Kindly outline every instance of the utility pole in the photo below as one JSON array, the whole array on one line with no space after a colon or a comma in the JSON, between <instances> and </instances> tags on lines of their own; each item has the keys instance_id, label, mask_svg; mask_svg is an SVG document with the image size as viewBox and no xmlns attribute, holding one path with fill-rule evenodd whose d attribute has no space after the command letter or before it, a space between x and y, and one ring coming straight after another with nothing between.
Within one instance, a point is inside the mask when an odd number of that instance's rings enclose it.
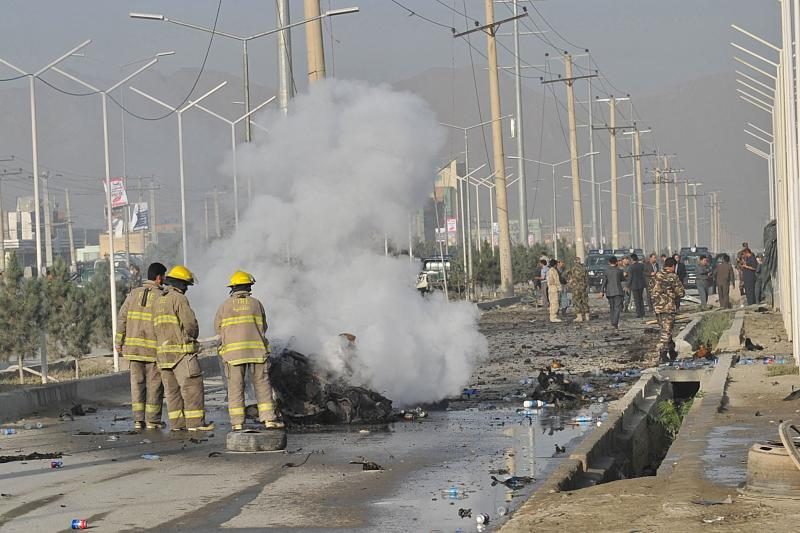
<instances>
[{"instance_id":1,"label":"utility pole","mask_svg":"<svg viewBox=\"0 0 800 533\"><path fill-rule=\"evenodd\" d=\"M322 80L326 77L321 17L320 0L304 0L304 15L306 20L317 19L306 24L306 34L307 56L309 82L311 83Z\"/></svg>"},{"instance_id":2,"label":"utility pole","mask_svg":"<svg viewBox=\"0 0 800 533\"><path fill-rule=\"evenodd\" d=\"M50 207L49 186L49 179L50 175L48 171L46 171L41 175L42 185L44 216L45 263L47 269L52 268L53 264L52 233L52 215Z\"/></svg>"},{"instance_id":3,"label":"utility pole","mask_svg":"<svg viewBox=\"0 0 800 533\"><path fill-rule=\"evenodd\" d=\"M690 215L689 204L689 184L688 179L684 181L684 199L685 217L686 239L689 246L697 245L696 239L692 244L691 233Z\"/></svg>"},{"instance_id":4,"label":"utility pole","mask_svg":"<svg viewBox=\"0 0 800 533\"><path fill-rule=\"evenodd\" d=\"M65 189L65 203L67 222L68 239L69 243L71 272L76 273L77 271L77 261L73 229L73 222L71 208L69 189Z\"/></svg>"},{"instance_id":5,"label":"utility pole","mask_svg":"<svg viewBox=\"0 0 800 533\"><path fill-rule=\"evenodd\" d=\"M619 205L617 155L617 129L623 130L632 128L629 126L622 126L618 127L616 123L616 105L618 101L629 100L629 98L617 98L612 95L607 99L597 99L598 102L609 102L609 124L605 127L599 127L595 129L604 129L608 130L610 138L609 146L610 152L610 171L611 217L612 249L616 249L620 248L619 235Z\"/></svg>"},{"instance_id":6,"label":"utility pole","mask_svg":"<svg viewBox=\"0 0 800 533\"><path fill-rule=\"evenodd\" d=\"M697 187L701 184L695 183L691 183L692 188L693 214L693 219L694 241L696 245L699 244L698 212L697 201Z\"/></svg>"},{"instance_id":7,"label":"utility pole","mask_svg":"<svg viewBox=\"0 0 800 533\"><path fill-rule=\"evenodd\" d=\"M650 132L650 129L644 130L640 130L634 122L633 130L629 132L625 132L626 135L632 135L633 141L633 153L629 156L619 156L622 158L632 158L634 162L634 168L636 199L635 205L636 215L635 219L638 236L638 240L637 244L642 250L646 250L646 240L645 229L643 175L641 161L643 157L657 156L656 152L644 154L641 150L641 134ZM655 251L658 252L658 245L656 236L658 231L657 224L654 230L654 241ZM657 172L656 177L657 205L660 198L658 195L659 187L657 183L661 174Z\"/></svg>"},{"instance_id":8,"label":"utility pole","mask_svg":"<svg viewBox=\"0 0 800 533\"><path fill-rule=\"evenodd\" d=\"M677 178L673 178L673 187L675 207L675 215L677 234L677 248L678 250L682 247L683 243L683 235L681 227L681 218L679 196L678 182Z\"/></svg>"},{"instance_id":9,"label":"utility pole","mask_svg":"<svg viewBox=\"0 0 800 533\"><path fill-rule=\"evenodd\" d=\"M614 249L620 248L619 239L618 198L617 146L616 123L616 100L612 95L609 100L609 130L610 140L609 144L610 150L610 161L611 215L612 247Z\"/></svg>"},{"instance_id":10,"label":"utility pole","mask_svg":"<svg viewBox=\"0 0 800 533\"><path fill-rule=\"evenodd\" d=\"M517 162L518 190L520 241L523 246L529 247L527 217L527 183L525 173L523 116L520 63L519 38L519 19L515 18L513 22L515 63L514 67L515 71L516 132L517 152L518 157ZM518 16L518 0L513 0L513 16Z\"/></svg>"},{"instance_id":11,"label":"utility pole","mask_svg":"<svg viewBox=\"0 0 800 533\"><path fill-rule=\"evenodd\" d=\"M294 89L292 81L292 71L291 30L287 29L277 33L278 43L279 92L278 93L280 110L284 115L288 114L288 110L289 100L294 97ZM278 27L283 28L290 24L290 12L288 0L276 0L277 17Z\"/></svg>"},{"instance_id":12,"label":"utility pole","mask_svg":"<svg viewBox=\"0 0 800 533\"><path fill-rule=\"evenodd\" d=\"M577 129L575 111L574 82L578 80L596 77L596 73L580 76L573 76L573 59L571 55L565 52L564 56L565 68L565 77L542 81L542 84L558 82L565 82L567 90L567 102L569 131L572 183L573 219L576 255L583 260L585 256L583 230L581 192L581 185L577 139Z\"/></svg>"},{"instance_id":13,"label":"utility pole","mask_svg":"<svg viewBox=\"0 0 800 533\"><path fill-rule=\"evenodd\" d=\"M592 228L593 238L596 246L602 249L602 240L601 236L602 230L602 217L600 220L600 226L598 226L598 211L597 207L598 193L598 188L596 182L595 155L594 144L593 99L591 79L589 80L588 87L588 118L589 122L588 126L589 132L589 151L592 155L590 157L590 168L591 196ZM591 66L591 56L588 61Z\"/></svg>"},{"instance_id":14,"label":"utility pole","mask_svg":"<svg viewBox=\"0 0 800 533\"><path fill-rule=\"evenodd\" d=\"M506 184L505 161L502 132L500 95L496 43L496 31L501 24L528 15L525 13L495 22L493 0L485 0L486 24L463 32L454 34L454 38L478 31L484 31L487 35L487 54L488 62L493 146L494 156L494 170L498 217L501 289L501 293L505 296L512 296L514 290L511 261L511 244L509 226ZM493 240L493 227L490 231Z\"/></svg>"},{"instance_id":15,"label":"utility pole","mask_svg":"<svg viewBox=\"0 0 800 533\"><path fill-rule=\"evenodd\" d=\"M494 7L493 0L485 0L486 25L488 26L487 37L487 51L489 71L489 81L492 125L492 140L494 156L495 178L495 183L499 229L499 240L501 293L507 297L512 296L514 291L511 261L511 251L506 184L505 161L503 142L501 115L501 108L496 43L496 27L494 17ZM493 241L493 227L489 231Z\"/></svg>"}]
</instances>

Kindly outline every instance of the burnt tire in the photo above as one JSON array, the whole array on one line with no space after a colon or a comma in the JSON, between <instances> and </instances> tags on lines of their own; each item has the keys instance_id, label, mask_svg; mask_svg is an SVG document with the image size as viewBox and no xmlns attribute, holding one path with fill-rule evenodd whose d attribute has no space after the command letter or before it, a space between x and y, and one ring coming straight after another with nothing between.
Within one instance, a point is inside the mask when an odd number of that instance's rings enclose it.
<instances>
[{"instance_id":1,"label":"burnt tire","mask_svg":"<svg viewBox=\"0 0 800 533\"><path fill-rule=\"evenodd\" d=\"M287 440L286 431L282 429L258 430L252 429L248 429L243 431L233 431L228 433L226 440L226 446L229 451L238 452L254 452L277 451L286 449Z\"/></svg>"}]
</instances>

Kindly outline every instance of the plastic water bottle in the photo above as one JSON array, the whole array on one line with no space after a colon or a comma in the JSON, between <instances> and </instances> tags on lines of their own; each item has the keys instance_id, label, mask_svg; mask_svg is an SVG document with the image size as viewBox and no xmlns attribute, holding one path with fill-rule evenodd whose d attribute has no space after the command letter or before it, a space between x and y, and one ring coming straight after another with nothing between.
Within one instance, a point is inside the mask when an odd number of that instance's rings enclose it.
<instances>
[{"instance_id":1,"label":"plastic water bottle","mask_svg":"<svg viewBox=\"0 0 800 533\"><path fill-rule=\"evenodd\" d=\"M145 454L141 455L141 458L147 460L159 460L161 459L159 455L153 454Z\"/></svg>"},{"instance_id":2,"label":"plastic water bottle","mask_svg":"<svg viewBox=\"0 0 800 533\"><path fill-rule=\"evenodd\" d=\"M580 423L589 423L593 421L593 417L585 415L581 415L573 417L573 422Z\"/></svg>"},{"instance_id":3,"label":"plastic water bottle","mask_svg":"<svg viewBox=\"0 0 800 533\"><path fill-rule=\"evenodd\" d=\"M479 524L488 524L490 520L490 518L488 514L483 513L476 516L476 522Z\"/></svg>"},{"instance_id":4,"label":"plastic water bottle","mask_svg":"<svg viewBox=\"0 0 800 533\"><path fill-rule=\"evenodd\" d=\"M466 491L457 487L451 487L441 491L444 498L455 499L463 499L467 497Z\"/></svg>"},{"instance_id":5,"label":"plastic water bottle","mask_svg":"<svg viewBox=\"0 0 800 533\"><path fill-rule=\"evenodd\" d=\"M63 462L59 460L57 461L51 461L50 465L51 467L51 469L59 469L63 467Z\"/></svg>"},{"instance_id":6,"label":"plastic water bottle","mask_svg":"<svg viewBox=\"0 0 800 533\"><path fill-rule=\"evenodd\" d=\"M2 430L2 434L5 435L12 435L16 434L16 430L13 428L3 428Z\"/></svg>"},{"instance_id":7,"label":"plastic water bottle","mask_svg":"<svg viewBox=\"0 0 800 533\"><path fill-rule=\"evenodd\" d=\"M75 530L82 529L88 529L88 524L87 520L83 519L73 519L71 522L71 529Z\"/></svg>"}]
</instances>

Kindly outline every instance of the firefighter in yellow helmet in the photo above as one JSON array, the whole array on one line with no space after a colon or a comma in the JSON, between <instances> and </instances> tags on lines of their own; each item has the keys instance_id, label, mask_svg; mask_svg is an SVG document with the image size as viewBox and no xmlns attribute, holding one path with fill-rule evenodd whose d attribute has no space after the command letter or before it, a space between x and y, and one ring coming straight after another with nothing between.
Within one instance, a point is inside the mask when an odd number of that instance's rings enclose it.
<instances>
[{"instance_id":1,"label":"firefighter in yellow helmet","mask_svg":"<svg viewBox=\"0 0 800 533\"><path fill-rule=\"evenodd\" d=\"M147 279L141 287L134 288L128 295L119 312L115 344L118 350L129 362L130 372L131 400L135 430L162 428L163 385L156 361L157 351L157 343L152 318L153 301L163 292L162 285L167 268L161 263L153 263L148 268Z\"/></svg>"},{"instance_id":2,"label":"firefighter in yellow helmet","mask_svg":"<svg viewBox=\"0 0 800 533\"><path fill-rule=\"evenodd\" d=\"M248 368L257 399L259 418L267 429L279 429L285 426L276 416L272 387L269 381L267 360L269 352L269 344L266 338L267 322L264 308L259 300L251 296L251 290L255 280L253 276L243 271L237 271L231 277L229 285L230 297L219 307L214 321L216 333L220 336L219 354L224 359L228 388L228 407L233 431L242 430L245 419L245 379Z\"/></svg>"},{"instance_id":3,"label":"firefighter in yellow helmet","mask_svg":"<svg viewBox=\"0 0 800 533\"><path fill-rule=\"evenodd\" d=\"M189 286L194 284L194 276L185 266L176 265L166 275L164 294L154 302L153 320L157 341L157 360L164 385L171 430L189 429L189 431L209 431L214 429L213 423L205 423L203 375L197 357L197 339L199 332L198 322L185 294Z\"/></svg>"}]
</instances>

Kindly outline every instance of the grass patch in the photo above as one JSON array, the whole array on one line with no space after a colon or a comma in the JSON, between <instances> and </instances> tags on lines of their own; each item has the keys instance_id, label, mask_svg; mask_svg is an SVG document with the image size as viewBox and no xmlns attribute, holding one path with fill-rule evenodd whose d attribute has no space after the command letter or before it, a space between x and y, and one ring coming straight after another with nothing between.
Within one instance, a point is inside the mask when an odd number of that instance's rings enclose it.
<instances>
[{"instance_id":1,"label":"grass patch","mask_svg":"<svg viewBox=\"0 0 800 533\"><path fill-rule=\"evenodd\" d=\"M774 377L786 375L798 375L798 367L794 364L774 364L767 366L766 371L766 375L769 377Z\"/></svg>"},{"instance_id":2,"label":"grass patch","mask_svg":"<svg viewBox=\"0 0 800 533\"><path fill-rule=\"evenodd\" d=\"M662 425L665 431L669 436L671 440L674 440L678 433L684 418L692 406L692 400L688 400L683 402L677 403L672 400L667 400L658 403L658 415L653 417L656 422Z\"/></svg>"},{"instance_id":3,"label":"grass patch","mask_svg":"<svg viewBox=\"0 0 800 533\"><path fill-rule=\"evenodd\" d=\"M723 332L727 330L731 326L733 319L730 313L711 313L702 318L696 329L694 345L693 349L697 349L701 344L706 345L710 345L713 352Z\"/></svg>"}]
</instances>

